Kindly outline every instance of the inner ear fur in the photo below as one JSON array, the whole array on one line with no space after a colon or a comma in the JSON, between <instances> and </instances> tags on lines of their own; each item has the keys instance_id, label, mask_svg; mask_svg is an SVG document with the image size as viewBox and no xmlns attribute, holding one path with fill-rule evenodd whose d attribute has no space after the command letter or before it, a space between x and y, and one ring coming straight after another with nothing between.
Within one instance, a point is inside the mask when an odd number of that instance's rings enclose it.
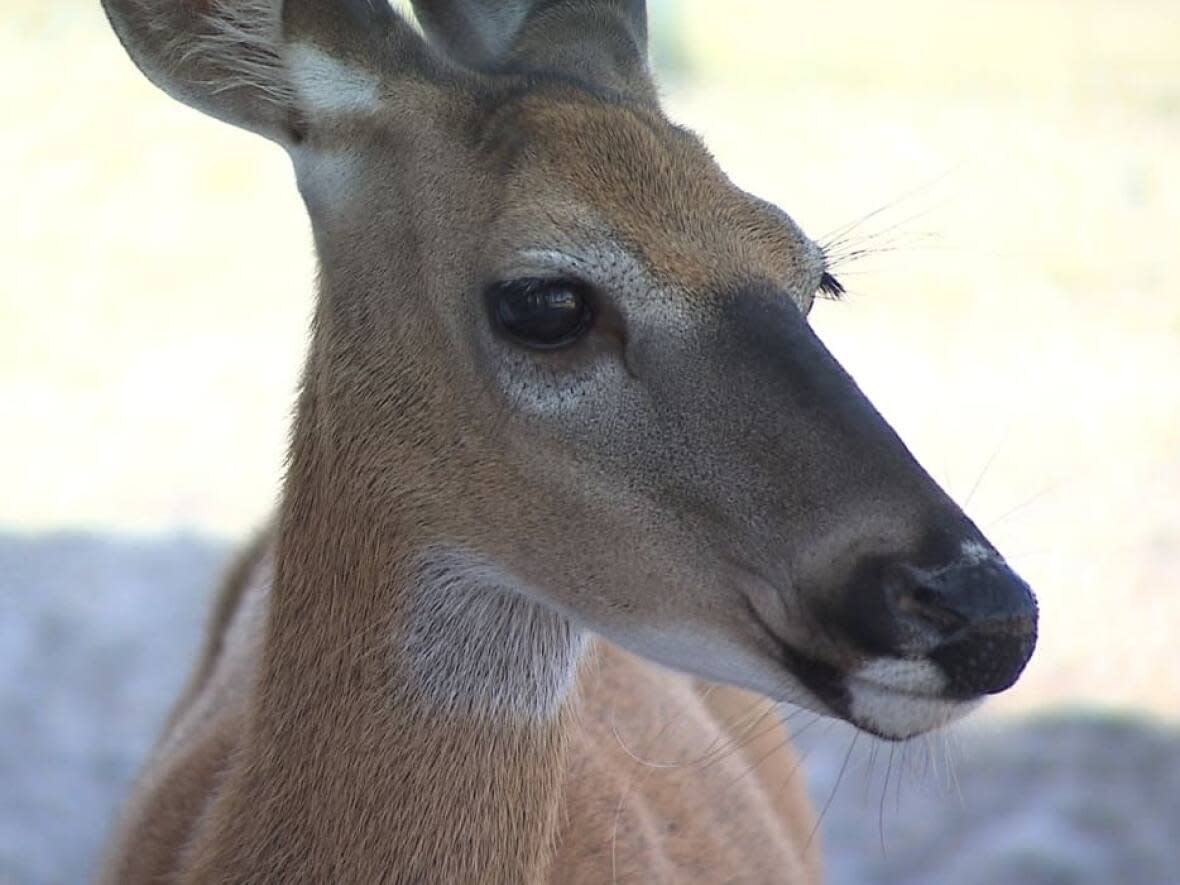
<instances>
[{"instance_id":1,"label":"inner ear fur","mask_svg":"<svg viewBox=\"0 0 1180 885\"><path fill-rule=\"evenodd\" d=\"M393 12L386 0L102 0L110 23L134 62L152 82L173 97L216 118L256 132L286 145L296 141L307 116L323 110L332 90L367 88L366 77L347 76L323 79L326 71L366 72L373 81L427 63L429 55L416 32ZM297 47L313 49L320 64L310 73L292 69L305 62L308 54L292 51ZM309 107L300 83L315 85L316 107ZM338 104L342 108L356 106L355 98L341 93Z\"/></svg>"}]
</instances>

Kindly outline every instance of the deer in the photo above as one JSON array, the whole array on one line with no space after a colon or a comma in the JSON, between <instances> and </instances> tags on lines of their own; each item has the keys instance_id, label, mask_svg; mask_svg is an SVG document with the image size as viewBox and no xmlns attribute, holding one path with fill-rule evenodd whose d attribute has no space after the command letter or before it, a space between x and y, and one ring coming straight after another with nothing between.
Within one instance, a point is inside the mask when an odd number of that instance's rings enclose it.
<instances>
[{"instance_id":1,"label":"deer","mask_svg":"<svg viewBox=\"0 0 1180 885\"><path fill-rule=\"evenodd\" d=\"M115 33L146 78L179 101L285 148L310 219L319 269L318 292L277 514L232 568L217 600L201 655L117 821L97 878L103 883L386 883L819 882L816 826L780 712L790 703L895 742L944 727L1016 681L1036 645L1037 605L1029 587L920 464L810 327L814 301L842 291L824 252L783 210L734 186L697 137L664 115L650 68L643 0L416 0L403 16L382 0L102 0Z\"/></svg>"}]
</instances>

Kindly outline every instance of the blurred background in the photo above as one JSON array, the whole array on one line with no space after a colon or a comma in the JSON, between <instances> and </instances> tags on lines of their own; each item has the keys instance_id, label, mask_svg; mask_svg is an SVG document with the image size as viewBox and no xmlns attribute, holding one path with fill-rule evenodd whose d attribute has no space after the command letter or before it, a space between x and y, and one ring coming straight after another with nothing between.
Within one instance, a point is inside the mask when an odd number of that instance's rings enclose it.
<instances>
[{"instance_id":1,"label":"blurred background","mask_svg":"<svg viewBox=\"0 0 1180 885\"><path fill-rule=\"evenodd\" d=\"M803 737L831 882L1180 883L1180 186L1180 3L1170 0L840 0L823 3L672 0L650 3L653 50L671 116L701 133L737 183L783 206L813 237L831 243L848 298L816 307L813 325L919 457L1039 592L1043 638L1023 680L933 752L922 746L886 777L883 751L835 726ZM128 778L146 750L198 642L208 592L233 543L265 518L275 499L313 292L314 259L308 226L283 152L258 138L208 120L156 92L126 59L94 0L7 0L1 23L0 245L4 274L0 297L0 883L82 882Z\"/></svg>"}]
</instances>

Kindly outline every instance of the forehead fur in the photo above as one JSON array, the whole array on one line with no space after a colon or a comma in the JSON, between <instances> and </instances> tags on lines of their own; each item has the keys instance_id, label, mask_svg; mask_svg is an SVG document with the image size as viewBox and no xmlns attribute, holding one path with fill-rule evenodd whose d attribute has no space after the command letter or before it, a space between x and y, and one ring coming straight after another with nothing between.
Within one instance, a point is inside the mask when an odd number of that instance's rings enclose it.
<instances>
[{"instance_id":1,"label":"forehead fur","mask_svg":"<svg viewBox=\"0 0 1180 885\"><path fill-rule=\"evenodd\" d=\"M823 260L818 250L786 215L769 204L740 190L727 178L699 139L649 107L610 101L572 91L526 95L503 112L495 134L521 199L543 201L556 185L581 208L609 225L612 233L643 258L656 278L683 291L704 296L725 292L752 280L788 287L805 286Z\"/></svg>"}]
</instances>

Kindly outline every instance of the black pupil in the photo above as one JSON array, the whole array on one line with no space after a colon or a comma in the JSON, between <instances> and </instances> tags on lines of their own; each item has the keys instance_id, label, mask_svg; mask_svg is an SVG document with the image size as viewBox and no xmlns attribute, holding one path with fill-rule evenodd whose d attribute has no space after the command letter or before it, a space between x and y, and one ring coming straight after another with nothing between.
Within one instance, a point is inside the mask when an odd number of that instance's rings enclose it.
<instances>
[{"instance_id":1,"label":"black pupil","mask_svg":"<svg viewBox=\"0 0 1180 885\"><path fill-rule=\"evenodd\" d=\"M559 281L527 280L501 285L498 289L495 305L497 317L508 332L525 343L535 347L550 348L572 343L587 327L589 316L588 306L582 294L571 284Z\"/></svg>"}]
</instances>

